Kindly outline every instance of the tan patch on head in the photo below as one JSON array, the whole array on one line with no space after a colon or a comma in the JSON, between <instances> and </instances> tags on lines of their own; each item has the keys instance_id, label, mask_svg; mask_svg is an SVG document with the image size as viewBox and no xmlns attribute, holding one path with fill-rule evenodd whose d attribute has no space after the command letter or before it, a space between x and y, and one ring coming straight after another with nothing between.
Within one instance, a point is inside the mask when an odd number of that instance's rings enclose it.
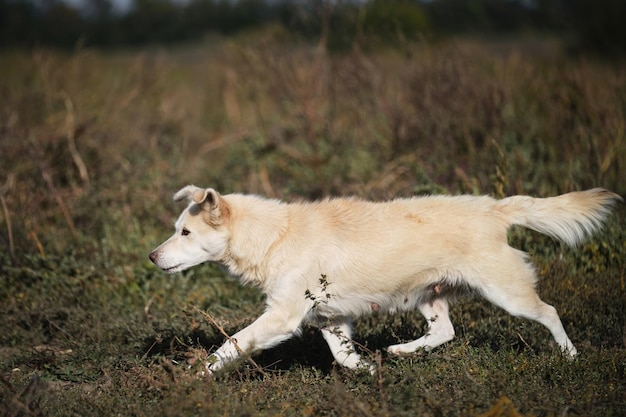
<instances>
[{"instance_id":1,"label":"tan patch on head","mask_svg":"<svg viewBox=\"0 0 626 417\"><path fill-rule=\"evenodd\" d=\"M214 205L210 210L205 209L203 214L203 218L206 223L213 227L217 227L223 225L227 225L230 223L231 215L231 208L224 198L218 195L218 198Z\"/></svg>"},{"instance_id":2,"label":"tan patch on head","mask_svg":"<svg viewBox=\"0 0 626 417\"><path fill-rule=\"evenodd\" d=\"M230 222L231 212L230 206L222 196L218 195L217 200L210 204L206 202L198 203L194 203L189 206L188 212L191 217L200 216L203 222L212 227L217 227Z\"/></svg>"}]
</instances>

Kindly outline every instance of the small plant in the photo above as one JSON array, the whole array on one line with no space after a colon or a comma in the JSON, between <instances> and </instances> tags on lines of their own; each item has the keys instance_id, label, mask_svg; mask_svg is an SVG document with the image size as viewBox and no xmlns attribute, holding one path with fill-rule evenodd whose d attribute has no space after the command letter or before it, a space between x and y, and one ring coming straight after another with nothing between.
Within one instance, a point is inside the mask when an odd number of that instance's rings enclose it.
<instances>
[{"instance_id":1,"label":"small plant","mask_svg":"<svg viewBox=\"0 0 626 417\"><path fill-rule=\"evenodd\" d=\"M305 290L305 295L304 293L305 298L314 302L313 309L317 308L320 303L327 304L332 297L332 294L328 293L328 287L330 284L325 274L321 274L319 279L320 287L320 292L321 292L320 296L315 296L309 289Z\"/></svg>"}]
</instances>

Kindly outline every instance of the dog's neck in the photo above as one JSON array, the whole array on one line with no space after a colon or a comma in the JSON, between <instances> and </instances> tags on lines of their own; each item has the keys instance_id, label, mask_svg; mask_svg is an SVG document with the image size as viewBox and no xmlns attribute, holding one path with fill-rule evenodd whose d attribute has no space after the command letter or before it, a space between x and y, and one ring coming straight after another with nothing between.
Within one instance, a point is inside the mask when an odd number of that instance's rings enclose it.
<instances>
[{"instance_id":1,"label":"dog's neck","mask_svg":"<svg viewBox=\"0 0 626 417\"><path fill-rule=\"evenodd\" d=\"M267 256L271 249L281 241L288 228L288 205L276 200L269 200L256 196L230 195L225 197L230 206L232 218L230 222L231 236L229 247L224 257L219 263L232 275L240 279L243 283L262 287L266 287L271 279L266 261L272 257ZM255 205L242 203L244 199L255 199ZM253 212L250 208L255 207Z\"/></svg>"}]
</instances>

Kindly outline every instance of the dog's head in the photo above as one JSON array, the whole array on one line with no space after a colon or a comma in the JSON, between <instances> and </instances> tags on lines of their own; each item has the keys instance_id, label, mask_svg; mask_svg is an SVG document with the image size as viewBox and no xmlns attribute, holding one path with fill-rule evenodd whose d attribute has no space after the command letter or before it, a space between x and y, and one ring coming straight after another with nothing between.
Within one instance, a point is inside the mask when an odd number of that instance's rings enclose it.
<instances>
[{"instance_id":1,"label":"dog's head","mask_svg":"<svg viewBox=\"0 0 626 417\"><path fill-rule=\"evenodd\" d=\"M166 241L150 253L149 257L155 265L167 272L172 273L179 272L207 261L221 261L227 251L230 238L228 223L230 212L228 204L220 194L211 188L203 189L189 184L174 195L174 201L178 202L186 200L190 203L175 223L175 233Z\"/></svg>"}]
</instances>

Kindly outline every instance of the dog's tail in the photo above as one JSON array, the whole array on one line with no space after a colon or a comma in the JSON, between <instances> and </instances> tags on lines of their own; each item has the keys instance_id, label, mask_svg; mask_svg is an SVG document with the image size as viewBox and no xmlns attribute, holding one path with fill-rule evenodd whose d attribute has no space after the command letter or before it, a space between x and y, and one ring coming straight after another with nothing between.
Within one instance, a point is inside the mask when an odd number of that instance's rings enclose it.
<instances>
[{"instance_id":1,"label":"dog's tail","mask_svg":"<svg viewBox=\"0 0 626 417\"><path fill-rule=\"evenodd\" d=\"M585 191L568 193L560 196L547 198L536 198L525 196L514 196L499 200L496 204L497 209L504 214L510 225L520 225L561 240L571 246L575 246L586 237L592 234L600 228L610 213L613 205L618 201L624 201L619 195L602 188L596 188Z\"/></svg>"}]
</instances>

